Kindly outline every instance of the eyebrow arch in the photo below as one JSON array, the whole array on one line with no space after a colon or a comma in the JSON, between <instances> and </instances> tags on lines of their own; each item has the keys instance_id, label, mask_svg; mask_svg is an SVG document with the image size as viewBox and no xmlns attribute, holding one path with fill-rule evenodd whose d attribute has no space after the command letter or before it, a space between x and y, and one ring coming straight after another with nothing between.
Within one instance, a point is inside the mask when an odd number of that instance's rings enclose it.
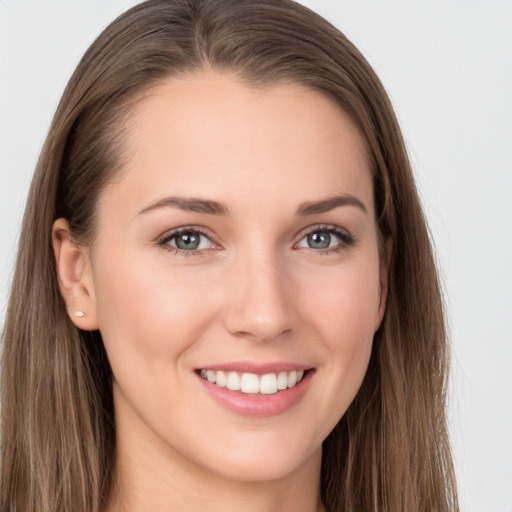
<instances>
[{"instance_id":1,"label":"eyebrow arch","mask_svg":"<svg viewBox=\"0 0 512 512\"><path fill-rule=\"evenodd\" d=\"M354 196L346 194L343 194L322 200L311 202L305 202L300 205L297 211L298 215L304 216L327 212L342 206L354 206L360 209L366 214L369 212L363 202Z\"/></svg>"},{"instance_id":2,"label":"eyebrow arch","mask_svg":"<svg viewBox=\"0 0 512 512\"><path fill-rule=\"evenodd\" d=\"M161 199L142 209L137 215L142 215L157 209L170 207L193 212L221 216L229 215L229 208L224 204L216 201L197 198L190 198L174 196L170 196ZM368 213L366 207L357 197L346 194L344 194L321 200L301 203L297 210L297 214L301 216L307 216L326 212L342 206L354 206L360 209L365 213Z\"/></svg>"},{"instance_id":3,"label":"eyebrow arch","mask_svg":"<svg viewBox=\"0 0 512 512\"><path fill-rule=\"evenodd\" d=\"M137 215L145 214L156 209L170 207L192 212L223 216L229 214L229 208L222 203L216 201L197 198L190 198L173 196L169 196L155 202L140 211Z\"/></svg>"}]
</instances>

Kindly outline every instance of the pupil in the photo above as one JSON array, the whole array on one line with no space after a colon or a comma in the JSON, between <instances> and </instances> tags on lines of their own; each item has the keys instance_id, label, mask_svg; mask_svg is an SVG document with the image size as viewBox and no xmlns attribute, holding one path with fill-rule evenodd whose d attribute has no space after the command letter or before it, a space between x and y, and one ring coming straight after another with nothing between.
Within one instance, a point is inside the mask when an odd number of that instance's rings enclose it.
<instances>
[{"instance_id":1,"label":"pupil","mask_svg":"<svg viewBox=\"0 0 512 512\"><path fill-rule=\"evenodd\" d=\"M328 232L316 232L308 235L308 244L311 248L320 249L324 249L330 247L331 237Z\"/></svg>"},{"instance_id":2,"label":"pupil","mask_svg":"<svg viewBox=\"0 0 512 512\"><path fill-rule=\"evenodd\" d=\"M199 235L192 233L183 233L177 237L176 242L177 247L181 249L188 250L194 250L198 248L200 241Z\"/></svg>"}]
</instances>

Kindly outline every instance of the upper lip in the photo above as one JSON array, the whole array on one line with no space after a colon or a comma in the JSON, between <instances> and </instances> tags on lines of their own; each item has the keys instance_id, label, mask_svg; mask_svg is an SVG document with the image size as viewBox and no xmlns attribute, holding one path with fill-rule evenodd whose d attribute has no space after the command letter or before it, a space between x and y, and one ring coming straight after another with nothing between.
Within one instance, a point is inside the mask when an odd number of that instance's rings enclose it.
<instances>
[{"instance_id":1,"label":"upper lip","mask_svg":"<svg viewBox=\"0 0 512 512\"><path fill-rule=\"evenodd\" d=\"M288 372L296 370L307 370L312 369L312 366L298 363L279 361L262 363L264 362L236 361L229 362L214 364L209 364L197 368L197 370L204 370L223 371L228 372L232 371L242 373L251 373L259 375L262 375L270 373L278 373L283 371Z\"/></svg>"}]
</instances>

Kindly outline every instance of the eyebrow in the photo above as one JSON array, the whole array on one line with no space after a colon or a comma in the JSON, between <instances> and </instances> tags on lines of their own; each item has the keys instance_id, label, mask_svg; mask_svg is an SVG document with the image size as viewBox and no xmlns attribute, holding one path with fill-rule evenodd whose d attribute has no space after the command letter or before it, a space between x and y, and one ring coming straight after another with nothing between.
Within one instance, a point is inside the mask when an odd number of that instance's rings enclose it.
<instances>
[{"instance_id":1,"label":"eyebrow","mask_svg":"<svg viewBox=\"0 0 512 512\"><path fill-rule=\"evenodd\" d=\"M230 211L227 205L217 201L205 199L173 196L169 196L161 199L142 209L137 215L142 215L157 209L170 207L192 212L220 216L224 216L229 215ZM297 214L301 216L307 216L327 212L339 207L346 206L353 206L358 208L365 213L368 213L366 206L355 196L343 194L321 200L301 203L297 210Z\"/></svg>"},{"instance_id":2,"label":"eyebrow","mask_svg":"<svg viewBox=\"0 0 512 512\"><path fill-rule=\"evenodd\" d=\"M222 203L216 201L197 198L180 197L174 196L170 196L159 200L140 211L137 215L145 214L156 209L170 207L192 212L223 216L229 214L229 208Z\"/></svg>"},{"instance_id":3,"label":"eyebrow","mask_svg":"<svg viewBox=\"0 0 512 512\"><path fill-rule=\"evenodd\" d=\"M366 214L369 212L363 202L354 196L346 194L343 194L322 200L310 202L305 202L300 205L297 211L298 215L305 216L327 212L339 207L346 206L353 206L359 208Z\"/></svg>"}]
</instances>

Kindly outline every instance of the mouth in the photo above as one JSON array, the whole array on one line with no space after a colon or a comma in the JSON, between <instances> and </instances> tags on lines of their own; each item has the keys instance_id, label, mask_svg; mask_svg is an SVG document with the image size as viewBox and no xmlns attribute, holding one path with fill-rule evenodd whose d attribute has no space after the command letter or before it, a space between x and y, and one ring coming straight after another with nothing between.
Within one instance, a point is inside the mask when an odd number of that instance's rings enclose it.
<instances>
[{"instance_id":1,"label":"mouth","mask_svg":"<svg viewBox=\"0 0 512 512\"><path fill-rule=\"evenodd\" d=\"M315 367L293 363L281 362L258 363L243 361L237 361L214 366L196 368L195 373L201 386L212 399L224 408L239 415L261 418L276 416L291 410L300 402L307 393L316 372Z\"/></svg>"},{"instance_id":2,"label":"mouth","mask_svg":"<svg viewBox=\"0 0 512 512\"><path fill-rule=\"evenodd\" d=\"M225 388L231 391L238 391L244 394L261 395L272 395L293 388L302 381L309 370L300 369L288 371L273 372L260 375L255 373L217 370L207 369L201 369L196 372L205 380L219 388Z\"/></svg>"},{"instance_id":3,"label":"mouth","mask_svg":"<svg viewBox=\"0 0 512 512\"><path fill-rule=\"evenodd\" d=\"M232 361L209 366L198 367L194 370L197 380L201 386L212 399L224 408L239 415L263 418L281 414L295 407L307 393L317 371L314 367L302 364L283 361L266 362Z\"/></svg>"}]
</instances>

